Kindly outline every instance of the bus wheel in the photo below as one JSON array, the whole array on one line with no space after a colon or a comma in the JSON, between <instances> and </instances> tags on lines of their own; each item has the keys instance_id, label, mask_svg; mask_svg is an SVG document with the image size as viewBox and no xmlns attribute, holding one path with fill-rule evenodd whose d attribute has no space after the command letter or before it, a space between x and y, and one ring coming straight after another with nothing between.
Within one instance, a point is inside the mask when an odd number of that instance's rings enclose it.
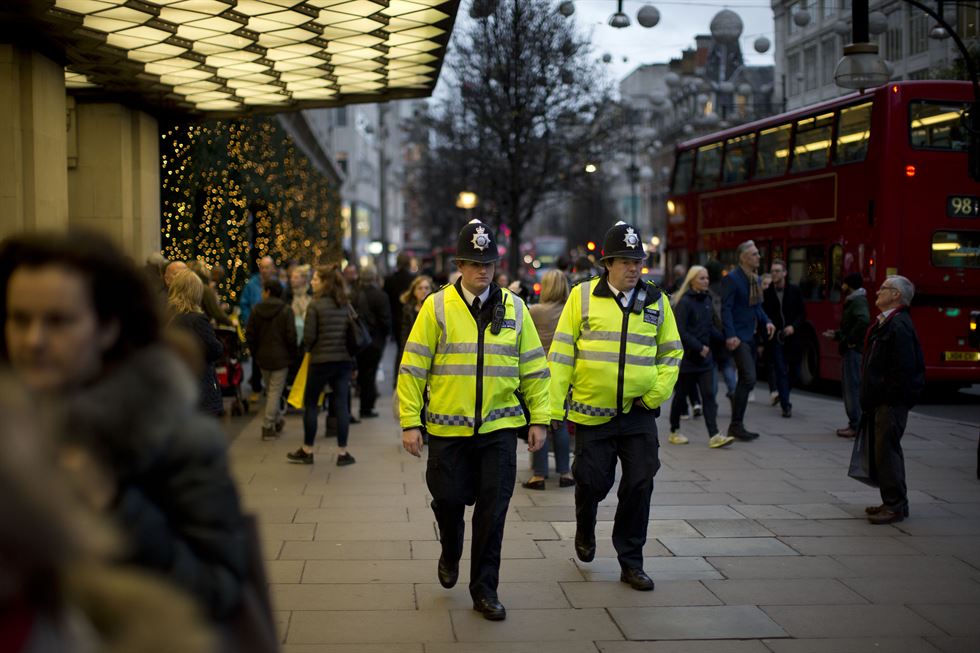
<instances>
[{"instance_id":1,"label":"bus wheel","mask_svg":"<svg viewBox=\"0 0 980 653\"><path fill-rule=\"evenodd\" d=\"M812 337L804 337L802 345L802 354L800 368L800 382L803 387L812 387L819 380L819 349L817 344Z\"/></svg>"}]
</instances>

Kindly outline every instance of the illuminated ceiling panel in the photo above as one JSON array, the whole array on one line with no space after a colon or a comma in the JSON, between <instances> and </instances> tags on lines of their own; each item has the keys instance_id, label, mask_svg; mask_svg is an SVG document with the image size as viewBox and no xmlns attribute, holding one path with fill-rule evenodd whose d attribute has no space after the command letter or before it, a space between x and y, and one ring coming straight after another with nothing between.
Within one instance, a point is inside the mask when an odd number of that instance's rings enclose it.
<instances>
[{"instance_id":1,"label":"illuminated ceiling panel","mask_svg":"<svg viewBox=\"0 0 980 653\"><path fill-rule=\"evenodd\" d=\"M77 96L136 104L152 111L224 116L426 96L435 86L460 0L5 0L0 5L0 36L32 47L43 42L46 54L61 57L66 64L66 87Z\"/></svg>"}]
</instances>

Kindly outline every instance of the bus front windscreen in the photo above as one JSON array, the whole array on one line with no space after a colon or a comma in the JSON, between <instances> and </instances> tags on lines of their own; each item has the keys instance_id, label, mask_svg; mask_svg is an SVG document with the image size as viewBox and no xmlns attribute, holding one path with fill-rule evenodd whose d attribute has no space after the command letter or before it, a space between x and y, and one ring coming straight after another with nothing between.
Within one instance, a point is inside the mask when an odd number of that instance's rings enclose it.
<instances>
[{"instance_id":1,"label":"bus front windscreen","mask_svg":"<svg viewBox=\"0 0 980 653\"><path fill-rule=\"evenodd\" d=\"M932 263L938 267L980 268L980 231L938 231L933 234L932 247Z\"/></svg>"},{"instance_id":2,"label":"bus front windscreen","mask_svg":"<svg viewBox=\"0 0 980 653\"><path fill-rule=\"evenodd\" d=\"M909 127L910 144L913 149L958 151L967 151L969 143L969 135L963 120L967 105L959 102L927 101L912 101L909 106Z\"/></svg>"}]
</instances>

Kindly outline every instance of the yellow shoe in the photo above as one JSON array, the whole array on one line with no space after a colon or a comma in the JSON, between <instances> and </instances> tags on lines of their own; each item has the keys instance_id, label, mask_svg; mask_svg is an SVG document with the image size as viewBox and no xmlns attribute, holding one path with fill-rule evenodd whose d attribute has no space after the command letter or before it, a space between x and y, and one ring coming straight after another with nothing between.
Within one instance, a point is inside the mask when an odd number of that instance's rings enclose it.
<instances>
[{"instance_id":1,"label":"yellow shoe","mask_svg":"<svg viewBox=\"0 0 980 653\"><path fill-rule=\"evenodd\" d=\"M678 432L671 432L668 438L668 442L671 444L678 445L688 444L689 440L687 437Z\"/></svg>"},{"instance_id":2,"label":"yellow shoe","mask_svg":"<svg viewBox=\"0 0 980 653\"><path fill-rule=\"evenodd\" d=\"M729 445L733 442L735 438L727 435L716 434L710 437L709 442L709 448L718 448L725 447Z\"/></svg>"}]
</instances>

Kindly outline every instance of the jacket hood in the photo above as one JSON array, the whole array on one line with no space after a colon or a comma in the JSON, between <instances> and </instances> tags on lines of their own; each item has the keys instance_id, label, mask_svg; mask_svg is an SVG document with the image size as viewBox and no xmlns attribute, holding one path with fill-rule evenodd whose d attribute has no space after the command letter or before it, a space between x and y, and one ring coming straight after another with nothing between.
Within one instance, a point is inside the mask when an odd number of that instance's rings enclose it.
<instances>
[{"instance_id":1,"label":"jacket hood","mask_svg":"<svg viewBox=\"0 0 980 653\"><path fill-rule=\"evenodd\" d=\"M65 439L94 447L116 470L138 473L172 437L174 433L196 416L196 403L199 385L181 361L166 347L159 345L142 349L108 370L99 380L67 399L63 406L62 416L65 421Z\"/></svg>"},{"instance_id":2,"label":"jacket hood","mask_svg":"<svg viewBox=\"0 0 980 653\"><path fill-rule=\"evenodd\" d=\"M853 291L845 298L845 302L851 301L859 297L866 297L867 293L865 288L860 288Z\"/></svg>"},{"instance_id":3,"label":"jacket hood","mask_svg":"<svg viewBox=\"0 0 980 653\"><path fill-rule=\"evenodd\" d=\"M253 314L259 315L263 318L273 318L285 309L287 306L284 301L279 298L272 297L263 300L253 308Z\"/></svg>"}]
</instances>

